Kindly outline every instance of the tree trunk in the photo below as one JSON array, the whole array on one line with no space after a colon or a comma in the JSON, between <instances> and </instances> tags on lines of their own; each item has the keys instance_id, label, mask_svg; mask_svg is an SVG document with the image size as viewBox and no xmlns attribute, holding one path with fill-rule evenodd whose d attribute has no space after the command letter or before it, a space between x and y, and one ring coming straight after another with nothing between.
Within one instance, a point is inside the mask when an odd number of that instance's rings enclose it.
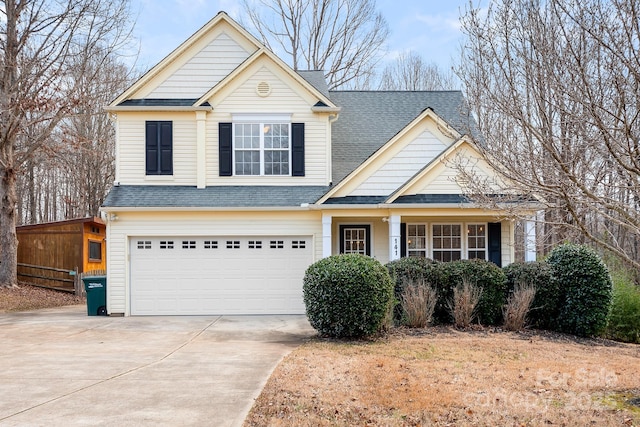
<instances>
[{"instance_id":1,"label":"tree trunk","mask_svg":"<svg viewBox=\"0 0 640 427\"><path fill-rule=\"evenodd\" d=\"M17 286L17 251L18 243L16 233L16 207L17 199L15 170L11 167L0 166L0 202L1 200L0 214L0 287L13 287ZM12 165L11 159L3 159L6 165Z\"/></svg>"}]
</instances>

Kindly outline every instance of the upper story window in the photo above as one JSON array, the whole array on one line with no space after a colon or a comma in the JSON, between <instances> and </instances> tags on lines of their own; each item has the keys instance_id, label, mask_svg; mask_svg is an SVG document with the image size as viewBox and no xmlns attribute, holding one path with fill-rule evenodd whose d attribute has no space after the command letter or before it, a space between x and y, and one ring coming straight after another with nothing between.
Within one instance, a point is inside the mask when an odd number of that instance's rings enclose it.
<instances>
[{"instance_id":1,"label":"upper story window","mask_svg":"<svg viewBox=\"0 0 640 427\"><path fill-rule=\"evenodd\" d=\"M251 115L233 115L234 123L219 123L219 176L305 176L305 128L304 123L290 123L290 115L275 115L271 116Z\"/></svg>"},{"instance_id":2,"label":"upper story window","mask_svg":"<svg viewBox=\"0 0 640 427\"><path fill-rule=\"evenodd\" d=\"M234 123L234 167L235 175L290 175L290 123L283 123L262 122L258 123Z\"/></svg>"},{"instance_id":3,"label":"upper story window","mask_svg":"<svg viewBox=\"0 0 640 427\"><path fill-rule=\"evenodd\" d=\"M173 146L172 139L172 121L145 121L145 147L146 169L146 175L173 175L173 170L172 151Z\"/></svg>"}]
</instances>

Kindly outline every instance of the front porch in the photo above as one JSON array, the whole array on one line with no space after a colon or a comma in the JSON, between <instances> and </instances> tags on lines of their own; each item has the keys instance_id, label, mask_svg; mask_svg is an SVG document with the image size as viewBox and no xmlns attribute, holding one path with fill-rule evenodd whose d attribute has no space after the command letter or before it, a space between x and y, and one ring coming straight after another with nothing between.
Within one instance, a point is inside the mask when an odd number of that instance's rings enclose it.
<instances>
[{"instance_id":1,"label":"front porch","mask_svg":"<svg viewBox=\"0 0 640 427\"><path fill-rule=\"evenodd\" d=\"M383 264L406 256L420 256L442 261L479 258L491 261L500 266L505 266L515 261L515 243L514 222L478 209L459 210L451 211L417 209L412 211L378 210L374 212L367 210L345 210L323 211L322 220L322 257L343 253L358 253L375 258ZM535 242L534 227L525 227L529 230L525 244L525 261L532 261L536 259L535 246L531 242Z\"/></svg>"}]
</instances>

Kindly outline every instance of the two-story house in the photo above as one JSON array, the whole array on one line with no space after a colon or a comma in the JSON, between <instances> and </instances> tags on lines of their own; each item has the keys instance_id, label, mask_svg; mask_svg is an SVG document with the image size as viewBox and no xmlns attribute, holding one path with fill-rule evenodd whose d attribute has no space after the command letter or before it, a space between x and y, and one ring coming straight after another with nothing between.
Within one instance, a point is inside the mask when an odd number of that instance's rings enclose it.
<instances>
[{"instance_id":1,"label":"two-story house","mask_svg":"<svg viewBox=\"0 0 640 427\"><path fill-rule=\"evenodd\" d=\"M514 260L514 226L497 211L487 211L466 200L453 159L466 157L478 174L492 177L492 170L465 134L468 124L461 92L410 92L328 91L321 71L296 72L222 11L106 107L116 120L116 183L102 206L107 218L108 264L107 310L109 314L140 315L192 314L303 314L302 283L305 269L316 260L337 253L362 253L385 263L403 256L422 256L440 260L483 258L504 266Z\"/></svg>"}]
</instances>

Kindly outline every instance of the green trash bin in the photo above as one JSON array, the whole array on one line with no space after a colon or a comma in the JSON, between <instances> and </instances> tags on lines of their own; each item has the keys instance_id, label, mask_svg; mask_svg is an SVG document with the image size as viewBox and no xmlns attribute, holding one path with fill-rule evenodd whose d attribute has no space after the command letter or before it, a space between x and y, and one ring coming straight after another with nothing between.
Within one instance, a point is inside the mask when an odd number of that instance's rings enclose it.
<instances>
[{"instance_id":1,"label":"green trash bin","mask_svg":"<svg viewBox=\"0 0 640 427\"><path fill-rule=\"evenodd\" d=\"M83 280L86 292L87 310L89 316L106 316L106 276L95 276L91 277L84 277Z\"/></svg>"}]
</instances>

